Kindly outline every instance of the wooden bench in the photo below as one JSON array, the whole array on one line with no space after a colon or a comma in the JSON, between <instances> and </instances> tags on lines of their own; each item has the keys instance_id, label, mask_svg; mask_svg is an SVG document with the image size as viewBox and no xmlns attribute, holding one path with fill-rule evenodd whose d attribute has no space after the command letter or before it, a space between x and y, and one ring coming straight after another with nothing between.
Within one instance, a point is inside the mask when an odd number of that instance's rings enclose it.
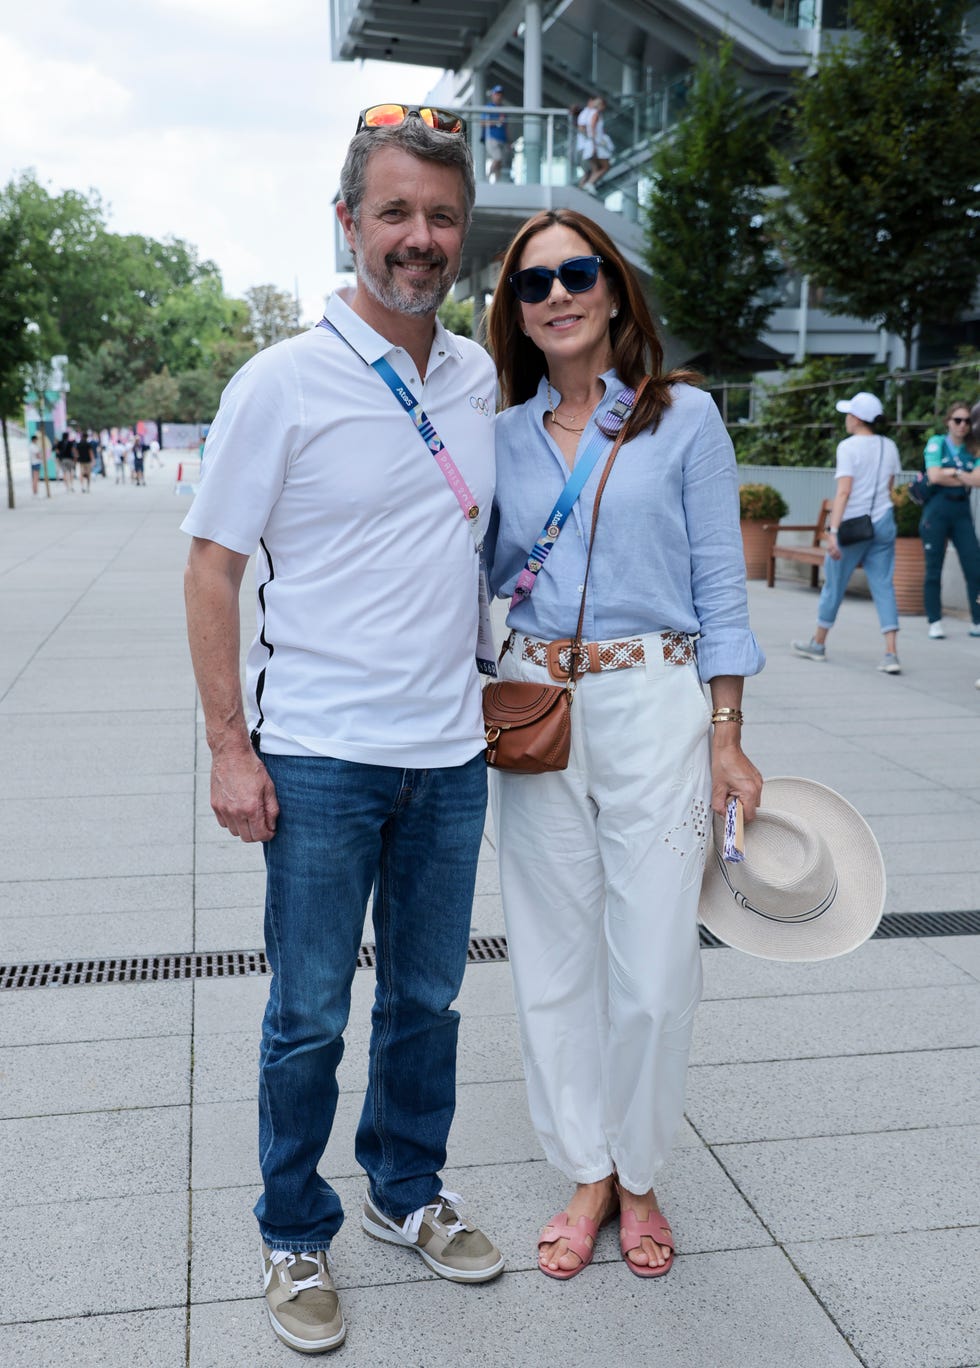
<instances>
[{"instance_id":1,"label":"wooden bench","mask_svg":"<svg viewBox=\"0 0 980 1368\"><path fill-rule=\"evenodd\" d=\"M832 506L832 500L823 500L816 523L806 525L791 525L780 523L777 528L777 538L768 559L767 587L774 587L776 558L800 562L811 565L810 584L815 589L819 587L819 570L824 562L826 551L823 541ZM778 535L788 531L812 533L812 545L779 545Z\"/></svg>"}]
</instances>

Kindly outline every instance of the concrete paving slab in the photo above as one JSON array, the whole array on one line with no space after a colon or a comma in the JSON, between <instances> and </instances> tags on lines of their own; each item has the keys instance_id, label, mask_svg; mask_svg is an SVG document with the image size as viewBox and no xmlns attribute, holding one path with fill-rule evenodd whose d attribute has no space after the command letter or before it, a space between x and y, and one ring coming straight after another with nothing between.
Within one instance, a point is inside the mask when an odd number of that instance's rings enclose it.
<instances>
[{"instance_id":1,"label":"concrete paving slab","mask_svg":"<svg viewBox=\"0 0 980 1368\"><path fill-rule=\"evenodd\" d=\"M0 918L0 946L5 963L28 963L74 959L98 959L184 952L193 950L193 919L190 907L166 912L96 912L38 918L24 916ZM0 885L0 899L6 887L26 887L22 885ZM80 886L84 895L88 893L83 882ZM103 884L103 880L89 880L94 884ZM98 901L93 889L91 899Z\"/></svg>"},{"instance_id":2,"label":"concrete paving slab","mask_svg":"<svg viewBox=\"0 0 980 1368\"><path fill-rule=\"evenodd\" d=\"M156 840L143 844L104 843L87 845L63 845L56 839L45 848L21 849L14 848L0 853L0 882L13 883L35 879L42 868L47 878L69 880L114 877L158 876L192 873L194 860L193 843L189 840L173 843Z\"/></svg>"},{"instance_id":3,"label":"concrete paving slab","mask_svg":"<svg viewBox=\"0 0 980 1368\"><path fill-rule=\"evenodd\" d=\"M38 1045L56 1043L178 1035L190 1037L192 1018L192 982L177 982L68 987L0 992L0 1047L29 1044Z\"/></svg>"},{"instance_id":4,"label":"concrete paving slab","mask_svg":"<svg viewBox=\"0 0 980 1368\"><path fill-rule=\"evenodd\" d=\"M974 984L958 986L860 992L702 1003L696 1018L691 1063L714 1064L783 1059L953 1048L976 1045L980 1029L980 997Z\"/></svg>"},{"instance_id":5,"label":"concrete paving slab","mask_svg":"<svg viewBox=\"0 0 980 1368\"><path fill-rule=\"evenodd\" d=\"M195 879L195 898L197 908L264 907L265 877L264 871L250 871L241 873L198 874Z\"/></svg>"},{"instance_id":6,"label":"concrete paving slab","mask_svg":"<svg viewBox=\"0 0 980 1368\"><path fill-rule=\"evenodd\" d=\"M693 1067L688 1076L686 1115L707 1144L772 1139L793 1138L980 1123L980 1050L965 1049L750 1064Z\"/></svg>"},{"instance_id":7,"label":"concrete paving slab","mask_svg":"<svg viewBox=\"0 0 980 1368\"><path fill-rule=\"evenodd\" d=\"M261 843L245 843L224 832L225 840L202 842L198 840L195 832L195 873L199 875L208 874L247 873L264 872L264 861ZM186 811L186 796L184 800Z\"/></svg>"},{"instance_id":8,"label":"concrete paving slab","mask_svg":"<svg viewBox=\"0 0 980 1368\"><path fill-rule=\"evenodd\" d=\"M156 842L188 844L193 840L193 821L188 809L187 794L185 790L172 793L139 792L128 795L121 801L121 795L86 795L83 803L66 803L65 797L0 799L0 828L5 834L4 844L30 852L43 851L49 857L53 846L72 851L79 846L113 849ZM45 859L44 873L51 875Z\"/></svg>"},{"instance_id":9,"label":"concrete paving slab","mask_svg":"<svg viewBox=\"0 0 980 1368\"><path fill-rule=\"evenodd\" d=\"M189 707L192 701L184 671L156 670L162 661L143 660L144 670L112 695L112 709L120 713L139 714L147 710L166 709L186 702ZM48 662L36 661L26 667L0 701L0 715L12 718L36 713L38 697L50 675L52 667ZM103 713L106 708L105 691L107 680L101 661L92 661L88 687L72 687L71 714ZM79 661L72 665L73 680L78 676Z\"/></svg>"},{"instance_id":10,"label":"concrete paving slab","mask_svg":"<svg viewBox=\"0 0 980 1368\"><path fill-rule=\"evenodd\" d=\"M901 1241L887 1236L837 1240L829 1246L819 1243L791 1244L788 1253L868 1368L893 1368L900 1364L914 1364L918 1368L963 1368L980 1363L980 1323L977 1318L976 1270L980 1265L980 1230L931 1230Z\"/></svg>"},{"instance_id":11,"label":"concrete paving slab","mask_svg":"<svg viewBox=\"0 0 980 1368\"><path fill-rule=\"evenodd\" d=\"M980 1188L964 1178L975 1169L980 1127L960 1127L716 1146L713 1150L744 1196L780 1243L980 1225Z\"/></svg>"},{"instance_id":12,"label":"concrete paving slab","mask_svg":"<svg viewBox=\"0 0 980 1368\"><path fill-rule=\"evenodd\" d=\"M980 981L980 936L957 936L933 938L928 942L932 952L953 963L976 979Z\"/></svg>"},{"instance_id":13,"label":"concrete paving slab","mask_svg":"<svg viewBox=\"0 0 980 1368\"><path fill-rule=\"evenodd\" d=\"M200 951L218 951L262 948L264 944L263 929L263 907L261 901L257 905L226 908L203 907L197 910L194 921L194 949Z\"/></svg>"},{"instance_id":14,"label":"concrete paving slab","mask_svg":"<svg viewBox=\"0 0 980 1368\"><path fill-rule=\"evenodd\" d=\"M895 939L869 941L850 954L815 963L793 964L761 959L738 951L710 949L702 952L704 985L703 1000L743 997L771 997L935 986L969 982L963 972L950 976L948 966L937 964L929 948L933 940Z\"/></svg>"},{"instance_id":15,"label":"concrete paving slab","mask_svg":"<svg viewBox=\"0 0 980 1368\"><path fill-rule=\"evenodd\" d=\"M11 1280L0 1306L0 1323L152 1310L185 1305L187 1274L188 1208L186 1193L180 1192L8 1208L4 1222L12 1247L18 1251L19 1277Z\"/></svg>"},{"instance_id":16,"label":"concrete paving slab","mask_svg":"<svg viewBox=\"0 0 980 1368\"><path fill-rule=\"evenodd\" d=\"M38 879L18 882L0 890L0 918L23 916L56 916L137 911L179 911L191 908L192 882L189 876L140 876L79 879Z\"/></svg>"},{"instance_id":17,"label":"concrete paving slab","mask_svg":"<svg viewBox=\"0 0 980 1368\"><path fill-rule=\"evenodd\" d=\"M23 1206L186 1191L189 1157L190 1106L97 1112L0 1121L0 1187L7 1205Z\"/></svg>"},{"instance_id":18,"label":"concrete paving slab","mask_svg":"<svg viewBox=\"0 0 980 1368\"><path fill-rule=\"evenodd\" d=\"M79 1318L35 1321L23 1324L0 1326L0 1357L5 1362L32 1368L52 1368L56 1365L70 1363L73 1368L186 1368L186 1314L182 1306L167 1310L106 1315L89 1315Z\"/></svg>"},{"instance_id":19,"label":"concrete paving slab","mask_svg":"<svg viewBox=\"0 0 980 1368\"><path fill-rule=\"evenodd\" d=\"M976 873L949 874L942 870L932 873L897 875L889 879L888 894L888 910L895 912L931 912L976 910L980 901Z\"/></svg>"},{"instance_id":20,"label":"concrete paving slab","mask_svg":"<svg viewBox=\"0 0 980 1368\"><path fill-rule=\"evenodd\" d=\"M486 936L505 936L506 932L502 905L499 893L495 894L478 894L474 897L471 920L471 934Z\"/></svg>"},{"instance_id":21,"label":"concrete paving slab","mask_svg":"<svg viewBox=\"0 0 980 1368\"><path fill-rule=\"evenodd\" d=\"M693 1364L751 1363L753 1368L854 1368L858 1361L782 1254L765 1248L747 1264L724 1253L678 1257L669 1277L651 1283L630 1277L620 1263L593 1266L589 1274L557 1287L536 1272L507 1273L491 1284L464 1288L441 1280L348 1290L343 1297L349 1336L342 1352L345 1363L375 1366L404 1358L406 1325L426 1327L411 1359L422 1368L461 1362L476 1368L501 1368L552 1362L557 1344L566 1368L586 1368L633 1361L638 1336L649 1336L649 1316L655 1315L658 1368L689 1368ZM192 1308L190 1368L227 1368L227 1362L247 1363L260 1345L263 1364L288 1364L290 1351L275 1343L259 1299L247 1302L218 1302ZM460 1335L461 1316L467 1332Z\"/></svg>"},{"instance_id":22,"label":"concrete paving slab","mask_svg":"<svg viewBox=\"0 0 980 1368\"><path fill-rule=\"evenodd\" d=\"M976 901L980 900L980 842L975 835L957 840L888 842L881 845L889 880L905 875L919 875L933 858L946 874L971 874Z\"/></svg>"},{"instance_id":23,"label":"concrete paving slab","mask_svg":"<svg viewBox=\"0 0 980 1368\"><path fill-rule=\"evenodd\" d=\"M190 1102L190 1041L183 1036L22 1046L6 1049L3 1062L4 1086L0 1098L0 1118L58 1115L76 1112L104 1111L126 1108L182 1106Z\"/></svg>"}]
</instances>

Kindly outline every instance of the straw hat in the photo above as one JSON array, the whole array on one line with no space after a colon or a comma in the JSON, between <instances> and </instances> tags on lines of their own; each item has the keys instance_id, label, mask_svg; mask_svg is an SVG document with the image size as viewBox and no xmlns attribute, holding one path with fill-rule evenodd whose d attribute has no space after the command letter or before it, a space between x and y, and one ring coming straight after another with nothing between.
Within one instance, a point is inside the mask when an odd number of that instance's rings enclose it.
<instances>
[{"instance_id":1,"label":"straw hat","mask_svg":"<svg viewBox=\"0 0 980 1368\"><path fill-rule=\"evenodd\" d=\"M762 958L790 961L814 961L841 955L861 945L873 932L881 919L885 895L885 874L882 853L867 822L839 793L817 782L800 778L781 777L765 779L761 806L754 821L745 826L745 860L737 864L723 861L724 817L714 816L714 849L709 848L698 916L706 928L726 944Z\"/></svg>"}]
</instances>

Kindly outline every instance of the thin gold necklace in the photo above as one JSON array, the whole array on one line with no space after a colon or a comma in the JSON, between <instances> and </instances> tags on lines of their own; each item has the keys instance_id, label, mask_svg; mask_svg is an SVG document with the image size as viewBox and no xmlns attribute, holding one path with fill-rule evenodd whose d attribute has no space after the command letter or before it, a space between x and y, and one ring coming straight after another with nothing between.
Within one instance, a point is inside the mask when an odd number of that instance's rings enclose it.
<instances>
[{"instance_id":1,"label":"thin gold necklace","mask_svg":"<svg viewBox=\"0 0 980 1368\"><path fill-rule=\"evenodd\" d=\"M546 411L546 416L550 416L552 423L567 431L578 435L584 431L585 424L578 426L564 423L557 418L556 409L562 405L555 405L552 392L550 388L550 383L546 380L549 411ZM572 422L576 420L573 417ZM575 415L578 417L583 415Z\"/></svg>"}]
</instances>

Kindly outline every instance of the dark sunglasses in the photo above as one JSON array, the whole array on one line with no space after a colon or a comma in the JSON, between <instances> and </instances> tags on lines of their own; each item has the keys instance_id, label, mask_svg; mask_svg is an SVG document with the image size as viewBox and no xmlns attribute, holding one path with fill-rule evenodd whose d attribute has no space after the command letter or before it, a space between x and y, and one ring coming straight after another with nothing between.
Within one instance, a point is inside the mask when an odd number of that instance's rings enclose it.
<instances>
[{"instance_id":1,"label":"dark sunglasses","mask_svg":"<svg viewBox=\"0 0 980 1368\"><path fill-rule=\"evenodd\" d=\"M428 106L409 105L398 103L386 103L373 106L360 112L356 132L379 128L394 128L403 124L411 116L417 117L430 128L444 133L459 134L465 131L464 122L456 113Z\"/></svg>"},{"instance_id":2,"label":"dark sunglasses","mask_svg":"<svg viewBox=\"0 0 980 1368\"><path fill-rule=\"evenodd\" d=\"M595 286L603 258L597 255L568 258L555 269L538 266L525 268L508 276L508 282L521 302L532 304L544 301L551 292L553 282L556 277L570 294L584 293Z\"/></svg>"},{"instance_id":3,"label":"dark sunglasses","mask_svg":"<svg viewBox=\"0 0 980 1368\"><path fill-rule=\"evenodd\" d=\"M971 421L970 416L962 417L953 416L950 421L957 424L969 424Z\"/></svg>"}]
</instances>

